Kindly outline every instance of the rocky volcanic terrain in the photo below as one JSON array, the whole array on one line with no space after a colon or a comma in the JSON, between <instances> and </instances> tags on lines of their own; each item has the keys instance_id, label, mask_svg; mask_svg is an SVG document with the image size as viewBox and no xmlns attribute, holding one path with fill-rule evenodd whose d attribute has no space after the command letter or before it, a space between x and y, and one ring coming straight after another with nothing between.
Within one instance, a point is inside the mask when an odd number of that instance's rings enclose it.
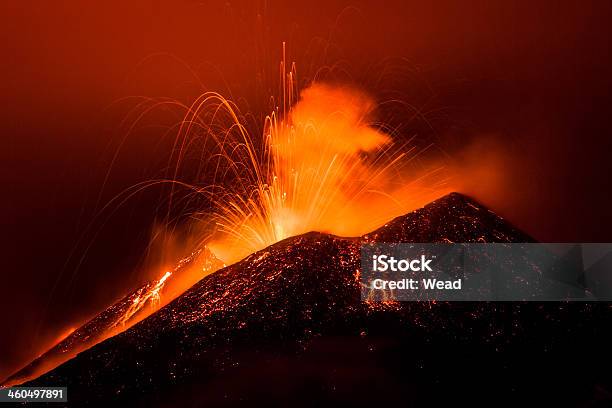
<instances>
[{"instance_id":1,"label":"rocky volcanic terrain","mask_svg":"<svg viewBox=\"0 0 612 408\"><path fill-rule=\"evenodd\" d=\"M605 303L495 303L363 302L360 297L360 245L365 242L529 242L533 240L479 204L459 194L450 194L361 238L342 238L314 232L284 240L204 278L178 298L132 328L93 347L27 385L68 386L69 406L223 406L264 404L268 406L375 405L394 403L405 405L471 404L492 406L522 404L612 406L611 357L612 333L610 322L612 308Z\"/></svg>"}]
</instances>

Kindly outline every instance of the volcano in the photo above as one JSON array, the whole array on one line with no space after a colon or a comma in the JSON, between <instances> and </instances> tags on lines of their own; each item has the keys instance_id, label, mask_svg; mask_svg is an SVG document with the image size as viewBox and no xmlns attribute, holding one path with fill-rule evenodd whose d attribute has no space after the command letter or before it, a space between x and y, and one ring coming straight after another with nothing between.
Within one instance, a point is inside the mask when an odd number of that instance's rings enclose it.
<instances>
[{"instance_id":1,"label":"volcano","mask_svg":"<svg viewBox=\"0 0 612 408\"><path fill-rule=\"evenodd\" d=\"M263 404L275 406L365 405L391 403L424 405L465 402L499 405L515 402L607 405L612 402L610 371L612 335L609 322L612 310L606 303L521 303L363 302L360 296L360 246L366 242L533 242L533 239L478 203L455 192L401 217L362 237L346 238L314 232L286 239L206 277L163 308L126 331L95 345L26 386L67 386L69 405L140 406L225 406Z\"/></svg>"}]
</instances>

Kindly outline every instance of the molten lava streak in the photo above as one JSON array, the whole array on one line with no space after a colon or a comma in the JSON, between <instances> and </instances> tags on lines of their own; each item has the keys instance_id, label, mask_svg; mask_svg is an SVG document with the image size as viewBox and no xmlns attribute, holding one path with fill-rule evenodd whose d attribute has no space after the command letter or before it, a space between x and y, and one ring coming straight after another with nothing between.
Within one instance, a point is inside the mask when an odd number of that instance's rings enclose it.
<instances>
[{"instance_id":1,"label":"molten lava streak","mask_svg":"<svg viewBox=\"0 0 612 408\"><path fill-rule=\"evenodd\" d=\"M150 301L154 307L160 304L160 292L163 288L166 280L173 274L168 271L154 284L152 288L142 291L145 293L139 293L136 295L127 311L118 319L114 326L120 324L123 326L139 311L143 308L146 303Z\"/></svg>"}]
</instances>

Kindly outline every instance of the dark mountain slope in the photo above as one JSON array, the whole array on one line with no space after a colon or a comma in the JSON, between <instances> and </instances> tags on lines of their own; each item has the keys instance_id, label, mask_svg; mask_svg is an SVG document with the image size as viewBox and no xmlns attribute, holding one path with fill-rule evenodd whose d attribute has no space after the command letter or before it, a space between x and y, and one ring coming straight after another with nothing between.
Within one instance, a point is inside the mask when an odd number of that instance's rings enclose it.
<instances>
[{"instance_id":1,"label":"dark mountain slope","mask_svg":"<svg viewBox=\"0 0 612 408\"><path fill-rule=\"evenodd\" d=\"M606 304L415 303L371 303L360 301L359 270L359 247L363 241L450 242L523 242L531 239L465 196L453 194L392 222L363 238L347 239L314 232L279 242L205 278L167 306L125 332L94 347L27 385L67 385L70 405L183 406L249 405L262 404L275 406L366 405L389 403L428 405L446 402L494 405L541 402L571 404L609 401L610 307Z\"/></svg>"}]
</instances>

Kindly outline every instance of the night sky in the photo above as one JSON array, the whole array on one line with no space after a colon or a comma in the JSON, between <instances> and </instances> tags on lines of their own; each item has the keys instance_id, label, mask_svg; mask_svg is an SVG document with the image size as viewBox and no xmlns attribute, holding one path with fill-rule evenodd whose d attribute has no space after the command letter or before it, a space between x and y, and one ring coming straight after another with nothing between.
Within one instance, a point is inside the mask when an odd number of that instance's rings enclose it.
<instances>
[{"instance_id":1,"label":"night sky","mask_svg":"<svg viewBox=\"0 0 612 408\"><path fill-rule=\"evenodd\" d=\"M148 265L166 262L144 253L159 210L159 190L137 196L114 214L104 226L94 224L95 238L87 229L97 211L125 187L160 175L170 146L159 125L178 120L171 111L155 113L125 142L104 184L113 155L126 129L122 122L135 103L128 96L169 96L188 103L203 90L216 90L248 107L256 118L267 112L270 95L276 93L281 43L286 40L289 60L296 61L302 85L317 75L325 77L325 67L332 67L338 79L359 86L379 99L397 95L420 109L413 129L429 138L449 159L463 192L468 193L541 242L612 242L612 195L610 189L612 137L610 133L612 56L609 46L612 5L605 2L524 2L497 4L488 1L421 4L414 2L342 2L325 0L298 3L274 2L158 1L114 2L94 6L75 1L25 3L11 0L0 4L0 40L3 52L0 74L2 147L0 151L2 254L0 301L3 319L0 335L0 378L24 364L67 329L77 325L150 276Z\"/></svg>"}]
</instances>

